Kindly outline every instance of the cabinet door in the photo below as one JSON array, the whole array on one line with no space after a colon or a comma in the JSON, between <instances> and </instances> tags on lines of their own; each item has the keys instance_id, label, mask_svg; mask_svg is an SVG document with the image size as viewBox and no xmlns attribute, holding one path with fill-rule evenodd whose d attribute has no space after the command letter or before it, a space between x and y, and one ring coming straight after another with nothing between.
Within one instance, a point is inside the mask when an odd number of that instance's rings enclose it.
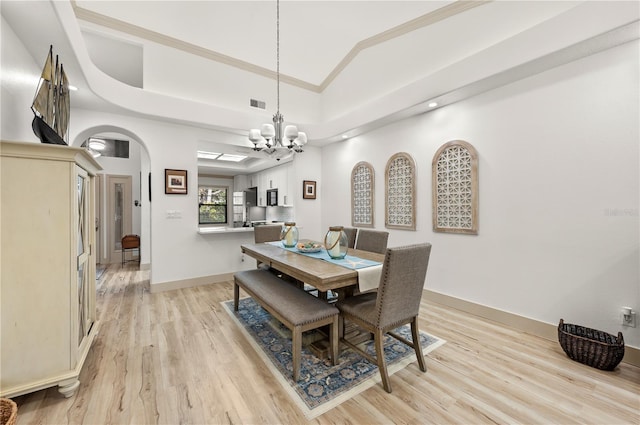
<instances>
[{"instance_id":1,"label":"cabinet door","mask_svg":"<svg viewBox=\"0 0 640 425\"><path fill-rule=\"evenodd\" d=\"M290 175L291 165L287 164L283 166L282 172L280 178L280 185L279 192L283 192L281 197L282 201L280 204L290 206L293 204L292 193L290 186Z\"/></svg>"},{"instance_id":2,"label":"cabinet door","mask_svg":"<svg viewBox=\"0 0 640 425\"><path fill-rule=\"evenodd\" d=\"M282 166L278 166L271 169L269 171L268 177L268 181L269 189L274 189L274 188L279 190L279 195L281 192L281 174ZM281 203L280 199L279 198L279 203Z\"/></svg>"},{"instance_id":3,"label":"cabinet door","mask_svg":"<svg viewBox=\"0 0 640 425\"><path fill-rule=\"evenodd\" d=\"M90 280L92 276L91 271L92 266L90 262L92 257L91 252L91 232L90 201L92 203L90 185L90 178L87 172L76 165L76 186L74 208L75 206L76 246L77 244L76 269L77 299L77 307L77 333L76 348L81 346L91 327L93 320L93 315L91 312L91 294L90 290L93 286Z\"/></svg>"},{"instance_id":4,"label":"cabinet door","mask_svg":"<svg viewBox=\"0 0 640 425\"><path fill-rule=\"evenodd\" d=\"M234 192L241 192L245 190L249 187L247 175L237 175L235 176L234 177Z\"/></svg>"},{"instance_id":5,"label":"cabinet door","mask_svg":"<svg viewBox=\"0 0 640 425\"><path fill-rule=\"evenodd\" d=\"M257 187L258 187L257 198L257 202L258 206L262 206L262 207L266 206L266 191L268 182L264 172L259 172L256 177L258 182Z\"/></svg>"}]
</instances>

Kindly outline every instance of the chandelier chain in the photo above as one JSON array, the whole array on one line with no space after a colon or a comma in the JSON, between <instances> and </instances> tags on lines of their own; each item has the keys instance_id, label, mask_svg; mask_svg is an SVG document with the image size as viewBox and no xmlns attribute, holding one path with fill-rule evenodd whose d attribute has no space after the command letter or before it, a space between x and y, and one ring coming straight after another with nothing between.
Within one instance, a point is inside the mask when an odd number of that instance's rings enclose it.
<instances>
[{"instance_id":1,"label":"chandelier chain","mask_svg":"<svg viewBox=\"0 0 640 425\"><path fill-rule=\"evenodd\" d=\"M279 44L280 36L279 38L280 33L279 28L279 0L277 0L277 35L276 33L277 39L277 111L279 115L280 97L280 90L279 92L280 84L280 71L279 73L280 65L280 48Z\"/></svg>"},{"instance_id":2,"label":"chandelier chain","mask_svg":"<svg viewBox=\"0 0 640 425\"><path fill-rule=\"evenodd\" d=\"M284 117L280 112L280 1L276 0L276 67L277 93L277 112L273 115L272 120L273 124L263 124L261 129L251 129L249 133L249 140L254 144L253 151L263 151L279 160L290 155L303 152L302 148L307 142L307 138L306 133L298 131L296 125L284 125ZM284 143L286 138L287 144Z\"/></svg>"}]
</instances>

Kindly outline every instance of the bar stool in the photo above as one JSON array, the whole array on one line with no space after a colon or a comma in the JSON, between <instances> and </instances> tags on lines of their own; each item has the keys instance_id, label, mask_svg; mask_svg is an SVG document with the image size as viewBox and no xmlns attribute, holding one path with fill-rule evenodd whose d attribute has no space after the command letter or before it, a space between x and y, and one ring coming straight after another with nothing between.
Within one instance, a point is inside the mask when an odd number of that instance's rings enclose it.
<instances>
[{"instance_id":1,"label":"bar stool","mask_svg":"<svg viewBox=\"0 0 640 425\"><path fill-rule=\"evenodd\" d=\"M123 267L126 262L127 262L126 257L126 250L138 250L138 260L139 264L141 260L140 241L140 236L131 234L132 235L126 235L122 237L121 243L122 249L121 248L122 256L122 263ZM134 260L128 260L131 261L136 261Z\"/></svg>"}]
</instances>

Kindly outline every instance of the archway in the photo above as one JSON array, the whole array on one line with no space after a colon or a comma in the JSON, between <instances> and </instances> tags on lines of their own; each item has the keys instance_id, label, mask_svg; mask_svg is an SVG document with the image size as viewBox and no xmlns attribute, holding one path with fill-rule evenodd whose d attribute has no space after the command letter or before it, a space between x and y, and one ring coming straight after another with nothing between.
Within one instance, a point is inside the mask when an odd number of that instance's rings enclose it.
<instances>
[{"instance_id":1,"label":"archway","mask_svg":"<svg viewBox=\"0 0 640 425\"><path fill-rule=\"evenodd\" d=\"M95 160L104 168L100 173L102 177L98 181L100 186L96 192L100 195L96 200L96 214L99 219L96 223L97 239L97 262L107 264L113 259L111 254L112 248L109 243L114 232L112 228L113 224L109 219L109 212L107 208L109 190L107 176L114 177L128 177L131 182L131 201L126 211L131 216L130 227L131 232L140 235L141 242L140 257L141 268L150 268L151 251L151 208L149 183L150 167L150 156L147 147L140 137L133 132L124 128L112 125L95 125L87 128L79 132L71 141L72 146L79 147L91 137L125 140L129 142L128 158L119 158L99 157Z\"/></svg>"}]
</instances>

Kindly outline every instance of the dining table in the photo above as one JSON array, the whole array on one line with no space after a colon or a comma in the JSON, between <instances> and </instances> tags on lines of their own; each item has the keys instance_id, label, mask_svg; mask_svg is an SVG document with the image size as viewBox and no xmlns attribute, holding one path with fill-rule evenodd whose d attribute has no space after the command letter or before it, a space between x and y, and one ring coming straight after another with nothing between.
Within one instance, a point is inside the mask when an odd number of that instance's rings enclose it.
<instances>
[{"instance_id":1,"label":"dining table","mask_svg":"<svg viewBox=\"0 0 640 425\"><path fill-rule=\"evenodd\" d=\"M334 292L338 299L343 299L352 295L358 290L362 291L362 280L366 277L368 288L377 288L385 256L384 254L349 248L345 259L349 262L363 262L368 263L369 267L337 265L335 261L329 261L302 253L294 249L283 247L281 241L241 245L241 251L245 254L252 257L302 284L301 286L309 285L318 290L318 298L328 300L328 292ZM353 343L359 343L371 339L371 334L360 329L354 324L350 323L340 327L340 338L347 338ZM319 358L327 358L329 351L329 345L326 339L322 339L309 344L308 348ZM299 242L309 242L307 239ZM330 300L335 302L335 297Z\"/></svg>"},{"instance_id":2,"label":"dining table","mask_svg":"<svg viewBox=\"0 0 640 425\"><path fill-rule=\"evenodd\" d=\"M300 253L290 249L285 249L279 241L275 243L264 243L242 244L241 249L243 253L254 258L278 271L315 288L322 294L332 291L337 293L339 298L351 295L358 286L359 282L359 275L363 269L351 268ZM380 270L385 256L383 254L349 248L347 252L347 258L354 258L379 263L378 270Z\"/></svg>"}]
</instances>

